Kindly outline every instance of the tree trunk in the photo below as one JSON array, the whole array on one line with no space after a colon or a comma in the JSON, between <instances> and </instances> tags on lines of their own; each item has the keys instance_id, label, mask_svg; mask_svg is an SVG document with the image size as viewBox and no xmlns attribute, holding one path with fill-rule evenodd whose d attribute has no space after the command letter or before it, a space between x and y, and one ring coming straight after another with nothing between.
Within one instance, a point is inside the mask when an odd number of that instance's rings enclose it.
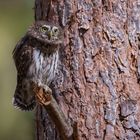
<instances>
[{"instance_id":1,"label":"tree trunk","mask_svg":"<svg viewBox=\"0 0 140 140\"><path fill-rule=\"evenodd\" d=\"M140 100L139 102L140 94L140 88L139 84L140 78L140 6L140 0L63 0L35 0L35 20L45 20L58 23L60 25L64 28L65 38L64 43L60 50L60 63L57 75L55 81L52 83L51 88L53 90L53 94L60 107L68 120L74 127L74 131L78 137L79 140L114 140L118 139L123 140L140 140ZM55 125L42 107L38 106L36 116L36 121L37 125L36 132L36 140L60 140L58 132L55 127Z\"/></svg>"}]
</instances>

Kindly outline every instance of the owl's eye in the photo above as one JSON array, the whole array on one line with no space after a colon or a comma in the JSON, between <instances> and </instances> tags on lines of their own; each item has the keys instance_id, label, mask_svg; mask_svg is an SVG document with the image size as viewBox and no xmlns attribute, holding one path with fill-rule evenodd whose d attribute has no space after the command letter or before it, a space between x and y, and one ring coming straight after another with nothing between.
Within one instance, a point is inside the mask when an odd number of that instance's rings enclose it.
<instances>
[{"instance_id":1,"label":"owl's eye","mask_svg":"<svg viewBox=\"0 0 140 140\"><path fill-rule=\"evenodd\" d=\"M50 26L44 25L40 28L41 32L43 32L44 33L50 30Z\"/></svg>"},{"instance_id":2,"label":"owl's eye","mask_svg":"<svg viewBox=\"0 0 140 140\"><path fill-rule=\"evenodd\" d=\"M59 29L57 27L53 27L52 30L54 33L58 33L59 31Z\"/></svg>"}]
</instances>

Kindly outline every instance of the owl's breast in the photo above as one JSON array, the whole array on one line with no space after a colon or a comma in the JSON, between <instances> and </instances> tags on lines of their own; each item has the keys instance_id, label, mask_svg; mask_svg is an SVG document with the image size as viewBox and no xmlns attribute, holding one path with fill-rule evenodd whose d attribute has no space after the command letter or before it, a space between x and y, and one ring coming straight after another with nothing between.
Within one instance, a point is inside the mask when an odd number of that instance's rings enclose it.
<instances>
[{"instance_id":1,"label":"owl's breast","mask_svg":"<svg viewBox=\"0 0 140 140\"><path fill-rule=\"evenodd\" d=\"M58 56L58 52L57 52L50 54L45 53L38 49L34 49L33 52L33 57L32 55L33 62L30 67L28 73L28 74L32 81L37 82L41 82L41 83L49 85L51 83L55 76L55 74L57 70Z\"/></svg>"}]
</instances>

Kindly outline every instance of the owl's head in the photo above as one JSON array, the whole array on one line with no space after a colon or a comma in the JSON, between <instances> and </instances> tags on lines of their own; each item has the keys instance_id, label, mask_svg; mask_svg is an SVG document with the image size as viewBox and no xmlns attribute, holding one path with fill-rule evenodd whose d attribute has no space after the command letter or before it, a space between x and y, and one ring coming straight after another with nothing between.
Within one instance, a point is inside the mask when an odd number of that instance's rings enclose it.
<instances>
[{"instance_id":1,"label":"owl's head","mask_svg":"<svg viewBox=\"0 0 140 140\"><path fill-rule=\"evenodd\" d=\"M39 21L35 22L32 26L29 27L27 34L32 37L35 38L40 41L47 44L53 45L57 45L62 43L63 41L63 31L61 27L57 25L53 24L49 22L43 21Z\"/></svg>"}]
</instances>

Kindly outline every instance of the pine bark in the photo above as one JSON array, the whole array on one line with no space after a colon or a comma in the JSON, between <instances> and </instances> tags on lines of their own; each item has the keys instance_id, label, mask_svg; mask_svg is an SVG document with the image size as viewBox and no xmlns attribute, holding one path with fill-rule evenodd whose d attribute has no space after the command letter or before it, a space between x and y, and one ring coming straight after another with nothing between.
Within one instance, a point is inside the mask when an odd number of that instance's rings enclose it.
<instances>
[{"instance_id":1,"label":"pine bark","mask_svg":"<svg viewBox=\"0 0 140 140\"><path fill-rule=\"evenodd\" d=\"M35 20L45 20L58 23L64 30L65 39L60 51L60 62L58 72L55 81L52 83L51 88L53 90L53 94L63 112L68 120L73 126L77 136L77 140L135 140L140 140L140 100L139 102L140 94L140 87L139 83L140 79L140 1L138 0L61 0L35 0ZM58 131L56 129L54 124L44 108L38 106L36 113L36 140L60 140Z\"/></svg>"}]
</instances>

